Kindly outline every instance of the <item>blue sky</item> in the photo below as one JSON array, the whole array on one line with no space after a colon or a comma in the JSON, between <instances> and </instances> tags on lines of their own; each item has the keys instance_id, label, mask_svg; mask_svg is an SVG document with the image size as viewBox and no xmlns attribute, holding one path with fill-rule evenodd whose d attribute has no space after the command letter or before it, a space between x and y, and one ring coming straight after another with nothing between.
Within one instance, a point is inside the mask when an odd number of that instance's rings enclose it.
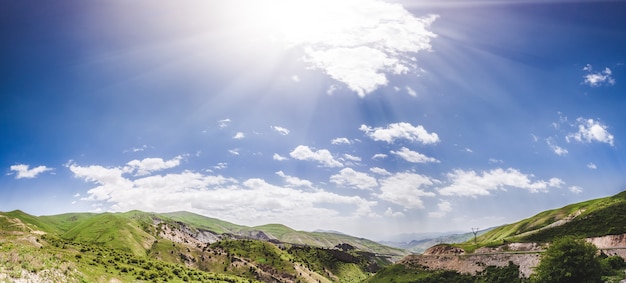
<instances>
[{"instance_id":1,"label":"blue sky","mask_svg":"<svg viewBox=\"0 0 626 283\"><path fill-rule=\"evenodd\" d=\"M618 193L626 187L624 65L626 58L626 3L619 1L386 1L374 0L314 1L218 1L154 2L142 1L67 1L45 4L14 0L0 4L0 132L0 168L0 211L19 209L38 215L80 211L125 211L135 209L159 212L186 210L246 225L282 223L301 230L329 229L382 241L396 234L441 231L469 231L517 221L547 209Z\"/></svg>"}]
</instances>

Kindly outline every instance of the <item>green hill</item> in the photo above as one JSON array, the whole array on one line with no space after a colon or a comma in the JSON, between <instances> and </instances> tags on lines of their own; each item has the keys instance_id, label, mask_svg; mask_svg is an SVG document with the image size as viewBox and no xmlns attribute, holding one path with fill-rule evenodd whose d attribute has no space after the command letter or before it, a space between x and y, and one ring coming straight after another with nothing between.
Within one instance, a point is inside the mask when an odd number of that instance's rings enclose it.
<instances>
[{"instance_id":1,"label":"green hill","mask_svg":"<svg viewBox=\"0 0 626 283\"><path fill-rule=\"evenodd\" d=\"M0 212L0 279L27 279L32 281L73 282L145 281L198 282L252 282L256 280L270 282L360 282L377 270L406 254L403 250L384 246L375 242L341 234L297 231L281 224L271 224L253 227L244 226L188 212L156 213L133 211L122 213L71 213L48 216L33 216L21 211Z\"/></svg>"},{"instance_id":2,"label":"green hill","mask_svg":"<svg viewBox=\"0 0 626 283\"><path fill-rule=\"evenodd\" d=\"M478 242L483 245L503 243L504 241L513 242L548 242L556 237L568 235L574 235L582 237L591 237L622 234L626 232L626 210L626 191L613 196L586 201L565 206L561 208L545 211L526 219L510 224L498 227L478 237Z\"/></svg>"}]
</instances>

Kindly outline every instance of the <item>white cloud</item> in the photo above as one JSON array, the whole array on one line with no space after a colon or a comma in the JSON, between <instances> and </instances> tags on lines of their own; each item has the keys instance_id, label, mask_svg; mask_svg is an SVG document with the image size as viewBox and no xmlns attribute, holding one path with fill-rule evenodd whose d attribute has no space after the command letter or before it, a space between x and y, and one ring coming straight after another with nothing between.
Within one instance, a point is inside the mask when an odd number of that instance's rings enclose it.
<instances>
[{"instance_id":1,"label":"white cloud","mask_svg":"<svg viewBox=\"0 0 626 283\"><path fill-rule=\"evenodd\" d=\"M488 162L492 164L500 164L504 163L503 160L501 160L493 158L489 158Z\"/></svg>"},{"instance_id":2,"label":"white cloud","mask_svg":"<svg viewBox=\"0 0 626 283\"><path fill-rule=\"evenodd\" d=\"M570 192L575 193L573 194L578 194L582 192L583 190L583 188L578 186L572 186L568 188Z\"/></svg>"},{"instance_id":3,"label":"white cloud","mask_svg":"<svg viewBox=\"0 0 626 283\"><path fill-rule=\"evenodd\" d=\"M372 159L384 159L388 157L388 155L386 154L379 153L374 155L373 154Z\"/></svg>"},{"instance_id":4,"label":"white cloud","mask_svg":"<svg viewBox=\"0 0 626 283\"><path fill-rule=\"evenodd\" d=\"M229 152L229 153L233 155L240 155L239 150L240 149L231 149L227 151Z\"/></svg>"},{"instance_id":5,"label":"white cloud","mask_svg":"<svg viewBox=\"0 0 626 283\"><path fill-rule=\"evenodd\" d=\"M274 153L273 158L273 160L282 161L288 160L288 158L286 157L284 157L278 154L279 153Z\"/></svg>"},{"instance_id":6,"label":"white cloud","mask_svg":"<svg viewBox=\"0 0 626 283\"><path fill-rule=\"evenodd\" d=\"M344 137L342 138L336 138L332 140L331 139L331 144L352 144L352 142L348 139Z\"/></svg>"},{"instance_id":7,"label":"white cloud","mask_svg":"<svg viewBox=\"0 0 626 283\"><path fill-rule=\"evenodd\" d=\"M590 143L595 141L610 144L612 147L614 144L614 136L606 130L608 127L600 122L592 119L585 119L580 117L576 120L578 127L578 131L573 133L568 134L566 138L567 142L569 142L573 139L579 142Z\"/></svg>"},{"instance_id":8,"label":"white cloud","mask_svg":"<svg viewBox=\"0 0 626 283\"><path fill-rule=\"evenodd\" d=\"M343 159L354 162L360 162L361 160L361 158L357 156L355 156L348 154L344 154L343 157Z\"/></svg>"},{"instance_id":9,"label":"white cloud","mask_svg":"<svg viewBox=\"0 0 626 283\"><path fill-rule=\"evenodd\" d=\"M142 160L134 160L127 162L127 167L123 170L130 172L135 172L135 175L140 176L147 175L153 172L176 167L179 166L183 156L179 155L170 160L165 161L161 158L146 158Z\"/></svg>"},{"instance_id":10,"label":"white cloud","mask_svg":"<svg viewBox=\"0 0 626 283\"><path fill-rule=\"evenodd\" d=\"M553 138L548 138L547 137L546 142L551 149L554 153L560 156L563 156L568 154L568 150L561 147L555 144Z\"/></svg>"},{"instance_id":11,"label":"white cloud","mask_svg":"<svg viewBox=\"0 0 626 283\"><path fill-rule=\"evenodd\" d=\"M277 126L271 126L272 129L282 135L287 135L291 132L289 130L283 127Z\"/></svg>"},{"instance_id":12,"label":"white cloud","mask_svg":"<svg viewBox=\"0 0 626 283\"><path fill-rule=\"evenodd\" d=\"M363 172L358 172L350 168L344 168L338 174L330 176L330 182L331 182L340 186L348 187L352 187L364 190L370 190L379 185L376 179Z\"/></svg>"},{"instance_id":13,"label":"white cloud","mask_svg":"<svg viewBox=\"0 0 626 283\"><path fill-rule=\"evenodd\" d=\"M391 173L385 169L377 167L372 167L374 168L370 168L370 171L376 174L381 175L391 175Z\"/></svg>"},{"instance_id":14,"label":"white cloud","mask_svg":"<svg viewBox=\"0 0 626 283\"><path fill-rule=\"evenodd\" d=\"M213 166L213 168L219 170L226 169L228 166L228 164L224 162L221 162L217 164L218 165Z\"/></svg>"},{"instance_id":15,"label":"white cloud","mask_svg":"<svg viewBox=\"0 0 626 283\"><path fill-rule=\"evenodd\" d=\"M440 163L437 159L430 157L424 155L418 152L412 151L406 147L402 147L399 151L391 151L389 152L400 157L409 162L414 163L427 163L431 162Z\"/></svg>"},{"instance_id":16,"label":"white cloud","mask_svg":"<svg viewBox=\"0 0 626 283\"><path fill-rule=\"evenodd\" d=\"M587 167L590 169L597 169L597 168L596 164L590 162L590 163L587 164Z\"/></svg>"},{"instance_id":17,"label":"white cloud","mask_svg":"<svg viewBox=\"0 0 626 283\"><path fill-rule=\"evenodd\" d=\"M38 175L44 172L53 170L53 168L51 168L44 166L38 166L31 169L29 169L30 166L26 164L18 164L10 166L10 171L13 171L18 174L16 174L15 179L30 178L34 178ZM13 173L9 173L9 175L15 174Z\"/></svg>"},{"instance_id":18,"label":"white cloud","mask_svg":"<svg viewBox=\"0 0 626 283\"><path fill-rule=\"evenodd\" d=\"M599 72L593 72L591 64L587 64L582 70L589 72L584 77L583 83L593 87L597 87L603 85L615 85L615 80L612 76L612 72L607 66L603 71Z\"/></svg>"},{"instance_id":19,"label":"white cloud","mask_svg":"<svg viewBox=\"0 0 626 283\"><path fill-rule=\"evenodd\" d=\"M388 217L400 217L404 216L404 213L400 212L394 212L392 208L390 207L388 207L385 212L384 215Z\"/></svg>"},{"instance_id":20,"label":"white cloud","mask_svg":"<svg viewBox=\"0 0 626 283\"><path fill-rule=\"evenodd\" d=\"M313 186L312 182L295 177L286 175L283 171L277 171L276 174L277 175L283 178L285 182L289 185L293 187L305 187L312 188Z\"/></svg>"},{"instance_id":21,"label":"white cloud","mask_svg":"<svg viewBox=\"0 0 626 283\"><path fill-rule=\"evenodd\" d=\"M438 210L434 212L430 212L429 211L428 216L432 218L441 218L445 216L448 212L452 211L452 204L448 201L441 199L440 198L438 205Z\"/></svg>"},{"instance_id":22,"label":"white cloud","mask_svg":"<svg viewBox=\"0 0 626 283\"><path fill-rule=\"evenodd\" d=\"M334 79L343 83L362 97L389 82L387 76L409 73L419 69L416 65L414 57L417 52L431 50L430 40L437 36L428 29L437 16L433 15L418 19L400 5L376 0L348 0L342 1L320 0L310 3L298 2L297 7L289 7L290 17L294 18L289 24L280 26L281 35L290 47L301 47L305 52L304 61L314 68L318 68ZM284 6L279 8L287 10Z\"/></svg>"},{"instance_id":23,"label":"white cloud","mask_svg":"<svg viewBox=\"0 0 626 283\"><path fill-rule=\"evenodd\" d=\"M74 164L69 167L74 176L94 185L83 199L93 201L96 207L109 211L125 211L136 209L147 211L162 212L184 210L194 212L244 224L253 223L257 225L286 219L294 224L309 219L325 218L344 219L369 215L377 203L357 196L346 196L321 190L304 191L292 188L273 185L261 179L249 179L241 183L234 179L216 175L210 175L189 171L185 171L176 174L156 175L136 178L126 177L123 167L106 168L98 165L80 166ZM307 185L304 180L287 178L286 174L276 172L290 182Z\"/></svg>"},{"instance_id":24,"label":"white cloud","mask_svg":"<svg viewBox=\"0 0 626 283\"><path fill-rule=\"evenodd\" d=\"M448 173L447 176L451 184L438 190L441 195L448 195L469 196L474 197L480 195L489 195L491 190L503 190L508 187L526 189L533 193L546 190L550 187L559 187L565 183L557 178L553 178L547 181L540 180L532 182L531 178L535 177L531 174L524 174L516 169L509 168L505 170L500 168L489 171L483 171L480 175L473 171L455 170L451 173Z\"/></svg>"},{"instance_id":25,"label":"white cloud","mask_svg":"<svg viewBox=\"0 0 626 283\"><path fill-rule=\"evenodd\" d=\"M417 95L417 94L411 87L407 86L406 87L407 93L411 96L416 97Z\"/></svg>"},{"instance_id":26,"label":"white cloud","mask_svg":"<svg viewBox=\"0 0 626 283\"><path fill-rule=\"evenodd\" d=\"M292 75L291 80L292 78L292 81L296 82L300 82L300 79L298 75Z\"/></svg>"},{"instance_id":27,"label":"white cloud","mask_svg":"<svg viewBox=\"0 0 626 283\"><path fill-rule=\"evenodd\" d=\"M228 124L232 121L228 118L220 120L218 122L220 128L224 128L228 126Z\"/></svg>"},{"instance_id":28,"label":"white cloud","mask_svg":"<svg viewBox=\"0 0 626 283\"><path fill-rule=\"evenodd\" d=\"M316 161L320 163L326 167L343 167L343 164L335 159L329 151L325 149L322 149L315 151L307 146L299 145L290 153L290 156L295 159L301 160Z\"/></svg>"},{"instance_id":29,"label":"white cloud","mask_svg":"<svg viewBox=\"0 0 626 283\"><path fill-rule=\"evenodd\" d=\"M233 139L241 139L245 138L245 134L242 132L238 132L234 135L236 136L233 136Z\"/></svg>"},{"instance_id":30,"label":"white cloud","mask_svg":"<svg viewBox=\"0 0 626 283\"><path fill-rule=\"evenodd\" d=\"M423 208L423 204L422 197L431 197L436 195L431 192L424 191L424 187L432 185L439 182L426 176L413 173L398 173L383 179L379 180L381 194L373 194L378 198L400 205L407 209L416 208Z\"/></svg>"},{"instance_id":31,"label":"white cloud","mask_svg":"<svg viewBox=\"0 0 626 283\"><path fill-rule=\"evenodd\" d=\"M400 123L395 123L389 124L387 128L383 128L379 127L373 128L362 124L359 129L375 141L384 141L388 143L392 143L397 139L405 139L414 142L420 142L423 144L434 144L440 141L438 135L435 133L428 133L422 125L414 126L409 123L402 122Z\"/></svg>"}]
</instances>

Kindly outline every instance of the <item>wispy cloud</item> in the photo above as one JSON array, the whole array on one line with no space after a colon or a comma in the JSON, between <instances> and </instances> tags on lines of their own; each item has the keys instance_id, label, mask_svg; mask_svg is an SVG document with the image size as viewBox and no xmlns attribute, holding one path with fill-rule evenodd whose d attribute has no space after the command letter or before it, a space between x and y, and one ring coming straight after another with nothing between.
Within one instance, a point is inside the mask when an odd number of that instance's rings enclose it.
<instances>
[{"instance_id":1,"label":"wispy cloud","mask_svg":"<svg viewBox=\"0 0 626 283\"><path fill-rule=\"evenodd\" d=\"M218 124L220 128L224 128L228 126L231 121L231 119L227 118L225 119L220 120L219 119Z\"/></svg>"},{"instance_id":2,"label":"wispy cloud","mask_svg":"<svg viewBox=\"0 0 626 283\"><path fill-rule=\"evenodd\" d=\"M603 70L599 72L594 72L592 66L593 65L588 64L582 69L588 73L584 77L583 83L593 87L596 87L604 85L615 85L615 80L612 76L612 70L607 67Z\"/></svg>"},{"instance_id":3,"label":"wispy cloud","mask_svg":"<svg viewBox=\"0 0 626 283\"><path fill-rule=\"evenodd\" d=\"M429 157L425 155L418 152L413 151L405 147L403 147L398 151L390 151L390 153L398 156L409 162L414 163L429 163L433 162L435 163L439 163L439 160L436 159L432 157Z\"/></svg>"},{"instance_id":4,"label":"wispy cloud","mask_svg":"<svg viewBox=\"0 0 626 283\"><path fill-rule=\"evenodd\" d=\"M402 122L400 123L394 123L390 124L385 128L379 127L373 128L366 125L361 125L359 129L375 141L384 141L388 143L392 143L398 139L404 139L415 142L419 142L425 144L434 144L440 141L437 133L428 133L422 125L414 126L409 123Z\"/></svg>"},{"instance_id":5,"label":"wispy cloud","mask_svg":"<svg viewBox=\"0 0 626 283\"><path fill-rule=\"evenodd\" d=\"M583 188L578 186L572 186L568 188L570 192L575 193L573 194L578 194L582 192L583 190Z\"/></svg>"},{"instance_id":6,"label":"wispy cloud","mask_svg":"<svg viewBox=\"0 0 626 283\"><path fill-rule=\"evenodd\" d=\"M445 216L448 212L452 211L452 204L448 201L441 199L440 199L437 205L438 209L437 211L428 213L428 216L432 218L441 218Z\"/></svg>"},{"instance_id":7,"label":"wispy cloud","mask_svg":"<svg viewBox=\"0 0 626 283\"><path fill-rule=\"evenodd\" d=\"M50 168L46 166L38 166L31 169L30 170L30 165L24 164L18 164L10 166L10 171L13 171L7 174L11 175L15 174L15 179L19 179L26 178L28 179L37 177L40 174L44 172L53 170L53 168Z\"/></svg>"},{"instance_id":8,"label":"wispy cloud","mask_svg":"<svg viewBox=\"0 0 626 283\"><path fill-rule=\"evenodd\" d=\"M547 137L546 142L547 144L554 153L560 156L563 156L568 154L568 150L561 147L557 145L552 137L548 138Z\"/></svg>"},{"instance_id":9,"label":"wispy cloud","mask_svg":"<svg viewBox=\"0 0 626 283\"><path fill-rule=\"evenodd\" d=\"M339 138L336 138L332 140L331 139L331 144L336 144L334 145L341 144L352 144L352 141L347 138L343 137Z\"/></svg>"},{"instance_id":10,"label":"wispy cloud","mask_svg":"<svg viewBox=\"0 0 626 283\"><path fill-rule=\"evenodd\" d=\"M283 178L284 181L291 187L305 187L310 188L314 187L312 182L307 180L301 179L297 177L287 175L282 171L277 171L276 174L277 175Z\"/></svg>"},{"instance_id":11,"label":"wispy cloud","mask_svg":"<svg viewBox=\"0 0 626 283\"><path fill-rule=\"evenodd\" d=\"M245 134L242 132L237 132L233 137L233 139L241 139L245 138Z\"/></svg>"},{"instance_id":12,"label":"wispy cloud","mask_svg":"<svg viewBox=\"0 0 626 283\"><path fill-rule=\"evenodd\" d=\"M282 135L287 135L291 132L289 130L283 127L277 126L271 126L272 129Z\"/></svg>"},{"instance_id":13,"label":"wispy cloud","mask_svg":"<svg viewBox=\"0 0 626 283\"><path fill-rule=\"evenodd\" d=\"M587 164L587 168L592 169L597 169L597 165L595 164L590 162L590 163Z\"/></svg>"},{"instance_id":14,"label":"wispy cloud","mask_svg":"<svg viewBox=\"0 0 626 283\"><path fill-rule=\"evenodd\" d=\"M281 154L275 153L274 152L273 159L273 160L282 161L288 160L288 158L280 155Z\"/></svg>"}]
</instances>

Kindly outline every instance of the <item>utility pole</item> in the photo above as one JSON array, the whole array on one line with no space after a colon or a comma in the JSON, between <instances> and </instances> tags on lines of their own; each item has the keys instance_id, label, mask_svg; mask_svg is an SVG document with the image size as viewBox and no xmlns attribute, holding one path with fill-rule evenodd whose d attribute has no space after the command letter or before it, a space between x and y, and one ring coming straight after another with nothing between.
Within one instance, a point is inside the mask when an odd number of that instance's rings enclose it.
<instances>
[{"instance_id":1,"label":"utility pole","mask_svg":"<svg viewBox=\"0 0 626 283\"><path fill-rule=\"evenodd\" d=\"M475 228L471 228L472 230L473 235L474 233L474 242L476 246L477 244L477 233L479 232L479 228L477 227Z\"/></svg>"}]
</instances>

